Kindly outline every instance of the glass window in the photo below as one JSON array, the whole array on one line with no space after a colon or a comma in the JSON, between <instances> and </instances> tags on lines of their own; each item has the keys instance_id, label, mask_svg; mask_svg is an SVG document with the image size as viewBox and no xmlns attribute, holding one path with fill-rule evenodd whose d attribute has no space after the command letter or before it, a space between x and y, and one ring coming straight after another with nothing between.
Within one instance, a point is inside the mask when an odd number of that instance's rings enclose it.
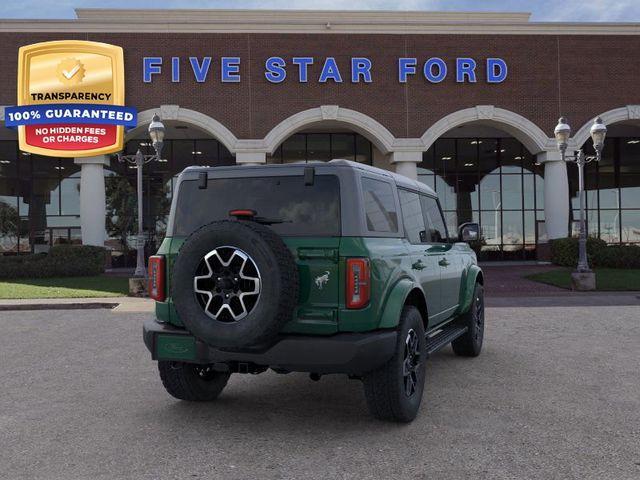
<instances>
[{"instance_id":1,"label":"glass window","mask_svg":"<svg viewBox=\"0 0 640 480\"><path fill-rule=\"evenodd\" d=\"M480 180L480 204L482 210L500 210L502 202L501 198L500 177L499 175L487 175Z\"/></svg>"},{"instance_id":2,"label":"glass window","mask_svg":"<svg viewBox=\"0 0 640 480\"><path fill-rule=\"evenodd\" d=\"M355 142L356 136L352 134L331 134L331 159L340 159L355 160Z\"/></svg>"},{"instance_id":3,"label":"glass window","mask_svg":"<svg viewBox=\"0 0 640 480\"><path fill-rule=\"evenodd\" d=\"M600 176L598 179L600 183L600 188L598 189L599 205L601 209L620 208L619 191L614 185L613 176L607 175L605 176ZM598 205L592 200L593 196L587 195L587 205L591 208L598 208ZM577 206L579 207L579 195L577 194L578 202Z\"/></svg>"},{"instance_id":4,"label":"glass window","mask_svg":"<svg viewBox=\"0 0 640 480\"><path fill-rule=\"evenodd\" d=\"M31 154L24 152L20 151L18 157L17 161L18 171L18 175L21 179L26 181L30 181L32 177L31 172L32 174L31 165Z\"/></svg>"},{"instance_id":5,"label":"glass window","mask_svg":"<svg viewBox=\"0 0 640 480\"><path fill-rule=\"evenodd\" d=\"M482 234L487 246L500 246L502 242L501 221L501 216L499 211L491 212L485 212L481 212L481 226Z\"/></svg>"},{"instance_id":6,"label":"glass window","mask_svg":"<svg viewBox=\"0 0 640 480\"><path fill-rule=\"evenodd\" d=\"M59 158L60 165L59 169L61 177L80 176L81 169L81 165L76 164L73 158ZM117 162L117 158L111 161L113 162Z\"/></svg>"},{"instance_id":7,"label":"glass window","mask_svg":"<svg viewBox=\"0 0 640 480\"><path fill-rule=\"evenodd\" d=\"M278 164L282 163L282 145L280 145L274 152L272 155L267 154L267 163L270 164Z\"/></svg>"},{"instance_id":8,"label":"glass window","mask_svg":"<svg viewBox=\"0 0 640 480\"><path fill-rule=\"evenodd\" d=\"M627 243L640 243L640 210L624 210L621 215L622 235L622 242Z\"/></svg>"},{"instance_id":9,"label":"glass window","mask_svg":"<svg viewBox=\"0 0 640 480\"><path fill-rule=\"evenodd\" d=\"M504 174L520 174L522 171L523 155L522 151L523 149L521 144L518 140L511 138L501 138L499 144L499 151L501 163L501 172Z\"/></svg>"},{"instance_id":10,"label":"glass window","mask_svg":"<svg viewBox=\"0 0 640 480\"><path fill-rule=\"evenodd\" d=\"M502 175L502 201L503 203L502 208L512 210L522 210L523 207L522 202L522 179L521 175Z\"/></svg>"},{"instance_id":11,"label":"glass window","mask_svg":"<svg viewBox=\"0 0 640 480\"><path fill-rule=\"evenodd\" d=\"M539 175L535 175L536 200L536 209L544 210L544 180L543 176Z\"/></svg>"},{"instance_id":12,"label":"glass window","mask_svg":"<svg viewBox=\"0 0 640 480\"><path fill-rule=\"evenodd\" d=\"M503 243L505 246L510 245L520 245L524 243L523 220L523 216L521 211L504 211L502 215Z\"/></svg>"},{"instance_id":13,"label":"glass window","mask_svg":"<svg viewBox=\"0 0 640 480\"><path fill-rule=\"evenodd\" d=\"M227 148L223 145L219 143L219 164L224 166L235 165L236 163L235 158Z\"/></svg>"},{"instance_id":14,"label":"glass window","mask_svg":"<svg viewBox=\"0 0 640 480\"><path fill-rule=\"evenodd\" d=\"M152 217L168 215L169 213L171 201L171 191L170 183L161 179L154 179L149 182L150 195L145 195L148 205L148 210L147 215L151 215Z\"/></svg>"},{"instance_id":15,"label":"glass window","mask_svg":"<svg viewBox=\"0 0 640 480\"><path fill-rule=\"evenodd\" d=\"M194 153L195 149L194 140L172 140L172 156L170 164L171 166L170 171L172 175L177 175L183 171L187 167L195 164Z\"/></svg>"},{"instance_id":16,"label":"glass window","mask_svg":"<svg viewBox=\"0 0 640 480\"><path fill-rule=\"evenodd\" d=\"M61 215L80 215L80 178L66 178L61 181L61 186L60 190L61 196Z\"/></svg>"},{"instance_id":17,"label":"glass window","mask_svg":"<svg viewBox=\"0 0 640 480\"><path fill-rule=\"evenodd\" d=\"M6 178L0 177L0 201L13 206L17 208L17 198L19 186L18 180L14 178Z\"/></svg>"},{"instance_id":18,"label":"glass window","mask_svg":"<svg viewBox=\"0 0 640 480\"><path fill-rule=\"evenodd\" d=\"M56 177L59 175L59 171L60 167L58 158L47 157L38 155L30 155L32 162L32 177Z\"/></svg>"},{"instance_id":19,"label":"glass window","mask_svg":"<svg viewBox=\"0 0 640 480\"><path fill-rule=\"evenodd\" d=\"M634 173L640 174L640 138L620 138L619 141L620 168L621 180L624 174ZM611 142L608 139L605 143L605 150L607 149L607 145Z\"/></svg>"},{"instance_id":20,"label":"glass window","mask_svg":"<svg viewBox=\"0 0 640 480\"><path fill-rule=\"evenodd\" d=\"M416 244L424 242L426 238L425 225L424 218L421 206L420 197L417 193L411 192L405 190L399 189L399 194L404 228L406 236L411 243Z\"/></svg>"},{"instance_id":21,"label":"glass window","mask_svg":"<svg viewBox=\"0 0 640 480\"><path fill-rule=\"evenodd\" d=\"M15 177L18 173L18 161L17 146L15 141L0 141L0 177Z\"/></svg>"},{"instance_id":22,"label":"glass window","mask_svg":"<svg viewBox=\"0 0 640 480\"><path fill-rule=\"evenodd\" d=\"M375 232L398 232L398 225L396 207L392 188L390 184L383 181L366 178L362 178L363 198L365 209L365 216L368 230Z\"/></svg>"},{"instance_id":23,"label":"glass window","mask_svg":"<svg viewBox=\"0 0 640 480\"><path fill-rule=\"evenodd\" d=\"M431 188L435 190L435 176L431 174L431 170L421 168L417 169L418 176L418 180Z\"/></svg>"},{"instance_id":24,"label":"glass window","mask_svg":"<svg viewBox=\"0 0 640 480\"><path fill-rule=\"evenodd\" d=\"M57 178L51 178L47 179L33 179L32 186L31 197L29 203L29 213L30 217L45 215L59 215L60 195L59 182Z\"/></svg>"},{"instance_id":25,"label":"glass window","mask_svg":"<svg viewBox=\"0 0 640 480\"><path fill-rule=\"evenodd\" d=\"M439 139L435 145L435 174L444 175L448 172L455 172L456 150L456 143L455 139Z\"/></svg>"},{"instance_id":26,"label":"glass window","mask_svg":"<svg viewBox=\"0 0 640 480\"><path fill-rule=\"evenodd\" d=\"M535 231L536 227L536 220L534 211L524 211L524 240L525 244L536 244L536 235Z\"/></svg>"},{"instance_id":27,"label":"glass window","mask_svg":"<svg viewBox=\"0 0 640 480\"><path fill-rule=\"evenodd\" d=\"M289 163L302 161L306 161L306 136L302 134L293 135L283 142L282 147L283 163Z\"/></svg>"},{"instance_id":28,"label":"glass window","mask_svg":"<svg viewBox=\"0 0 640 480\"><path fill-rule=\"evenodd\" d=\"M80 221L79 216L50 216L47 220L47 227L72 227L70 226L79 227L80 225Z\"/></svg>"},{"instance_id":29,"label":"glass window","mask_svg":"<svg viewBox=\"0 0 640 480\"><path fill-rule=\"evenodd\" d=\"M336 236L340 234L340 206L339 181L335 175L316 175L314 185L305 185L302 176L279 177L211 179L207 189L199 189L197 181L183 181L178 197L174 231L175 235L183 236L188 235L197 228L216 220L229 218L229 211L236 209L250 209L256 211L258 216L276 220L270 226L277 234L284 236ZM193 208L198 205L206 205L207 208Z\"/></svg>"},{"instance_id":30,"label":"glass window","mask_svg":"<svg viewBox=\"0 0 640 480\"><path fill-rule=\"evenodd\" d=\"M456 194L456 209L460 210L470 209L479 210L478 199L478 178L476 174L467 174L463 175L458 175L457 179Z\"/></svg>"},{"instance_id":31,"label":"glass window","mask_svg":"<svg viewBox=\"0 0 640 480\"><path fill-rule=\"evenodd\" d=\"M483 140L473 139L458 139L456 143L457 145L456 149L457 157L457 169L458 173L474 173L478 171L478 153L479 147L487 147L483 144L477 144Z\"/></svg>"},{"instance_id":32,"label":"glass window","mask_svg":"<svg viewBox=\"0 0 640 480\"><path fill-rule=\"evenodd\" d=\"M372 165L373 163L372 145L370 141L361 135L356 134L356 141L355 160L361 163Z\"/></svg>"},{"instance_id":33,"label":"glass window","mask_svg":"<svg viewBox=\"0 0 640 480\"><path fill-rule=\"evenodd\" d=\"M447 241L448 236L441 210L436 199L425 195L420 196L425 219L425 223L427 231L426 238L426 242L433 243L441 243Z\"/></svg>"},{"instance_id":34,"label":"glass window","mask_svg":"<svg viewBox=\"0 0 640 480\"><path fill-rule=\"evenodd\" d=\"M331 160L330 141L330 134L307 134L307 144L306 148L307 152L307 161L327 161Z\"/></svg>"},{"instance_id":35,"label":"glass window","mask_svg":"<svg viewBox=\"0 0 640 480\"><path fill-rule=\"evenodd\" d=\"M640 174L635 174L629 173L623 174L621 173L620 179L621 207L624 208L640 208Z\"/></svg>"},{"instance_id":36,"label":"glass window","mask_svg":"<svg viewBox=\"0 0 640 480\"><path fill-rule=\"evenodd\" d=\"M70 233L70 242L75 245L78 245L82 243L81 228L71 228L69 229Z\"/></svg>"},{"instance_id":37,"label":"glass window","mask_svg":"<svg viewBox=\"0 0 640 480\"><path fill-rule=\"evenodd\" d=\"M457 207L457 197L455 191L455 183L458 179L454 176L446 177L453 183L448 183L442 176L438 175L436 177L435 188L444 210L455 210Z\"/></svg>"},{"instance_id":38,"label":"glass window","mask_svg":"<svg viewBox=\"0 0 640 480\"><path fill-rule=\"evenodd\" d=\"M600 219L599 226L600 238L608 243L620 243L620 210L600 210ZM595 231L591 232L595 234Z\"/></svg>"},{"instance_id":39,"label":"glass window","mask_svg":"<svg viewBox=\"0 0 640 480\"><path fill-rule=\"evenodd\" d=\"M535 175L523 175L523 191L524 209L535 209L535 192Z\"/></svg>"},{"instance_id":40,"label":"glass window","mask_svg":"<svg viewBox=\"0 0 640 480\"><path fill-rule=\"evenodd\" d=\"M498 172L497 140L493 139L477 139L480 143L477 144L479 152L479 164L478 169L481 175L484 175Z\"/></svg>"},{"instance_id":41,"label":"glass window","mask_svg":"<svg viewBox=\"0 0 640 480\"><path fill-rule=\"evenodd\" d=\"M449 232L457 232L459 226L464 223L473 222L477 222L477 211L467 210L459 210L455 212L457 217L450 222L445 213L445 218L447 226Z\"/></svg>"},{"instance_id":42,"label":"glass window","mask_svg":"<svg viewBox=\"0 0 640 480\"><path fill-rule=\"evenodd\" d=\"M51 235L52 245L61 245L70 243L69 232L69 228L51 228Z\"/></svg>"},{"instance_id":43,"label":"glass window","mask_svg":"<svg viewBox=\"0 0 640 480\"><path fill-rule=\"evenodd\" d=\"M194 161L199 165L215 166L219 164L218 147L218 142L213 139L206 139L204 140L196 140L193 152L194 156Z\"/></svg>"},{"instance_id":44,"label":"glass window","mask_svg":"<svg viewBox=\"0 0 640 480\"><path fill-rule=\"evenodd\" d=\"M435 170L435 145L432 145L427 151L423 153L422 157L422 161L419 165L420 168L428 170L433 173Z\"/></svg>"}]
</instances>

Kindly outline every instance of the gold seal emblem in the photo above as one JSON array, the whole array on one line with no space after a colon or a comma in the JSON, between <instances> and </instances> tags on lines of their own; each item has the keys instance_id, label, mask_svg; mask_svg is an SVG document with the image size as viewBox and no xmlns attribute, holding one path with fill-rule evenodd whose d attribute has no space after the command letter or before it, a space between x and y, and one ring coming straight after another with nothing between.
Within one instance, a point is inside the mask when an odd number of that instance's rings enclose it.
<instances>
[{"instance_id":1,"label":"gold seal emblem","mask_svg":"<svg viewBox=\"0 0 640 480\"><path fill-rule=\"evenodd\" d=\"M79 84L85 76L85 70L83 64L79 60L72 58L65 58L58 64L57 69L58 78L60 82L66 85L73 84Z\"/></svg>"},{"instance_id":2,"label":"gold seal emblem","mask_svg":"<svg viewBox=\"0 0 640 480\"><path fill-rule=\"evenodd\" d=\"M125 92L123 48L103 43L77 40L62 40L37 43L20 47L18 57L18 106L70 104L87 104L88 108L104 105L124 106ZM23 151L48 156L71 158L87 157L112 153L122 150L124 137L124 126L105 123L101 128L104 132L99 143L84 143L76 145L55 138L45 143L42 139L46 136L56 135L43 132L49 128L35 124L18 126L19 147ZM93 127L80 123L68 125L90 129Z\"/></svg>"}]
</instances>

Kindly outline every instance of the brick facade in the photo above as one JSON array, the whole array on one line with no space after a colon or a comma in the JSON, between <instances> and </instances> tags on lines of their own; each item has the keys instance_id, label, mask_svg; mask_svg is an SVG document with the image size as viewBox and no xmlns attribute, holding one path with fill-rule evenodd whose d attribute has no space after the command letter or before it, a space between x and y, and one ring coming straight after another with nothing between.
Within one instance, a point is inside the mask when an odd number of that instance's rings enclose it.
<instances>
[{"instance_id":1,"label":"brick facade","mask_svg":"<svg viewBox=\"0 0 640 480\"><path fill-rule=\"evenodd\" d=\"M441 35L354 34L164 33L155 34L85 33L8 33L0 33L0 55L4 61L0 76L0 105L16 104L17 55L19 46L47 40L76 39L106 42L122 46L125 51L127 104L143 110L163 104L175 104L204 113L221 122L239 138L262 138L282 120L305 109L330 104L355 110L374 118L398 137L419 138L429 126L449 113L476 105L491 104L519 114L535 123L550 136L560 114L566 115L576 129L598 113L631 104L640 104L640 35ZM270 84L264 77L264 61L273 54L289 60L294 56L312 56L316 63L309 68L309 83L298 83L297 70L288 65L288 78L281 84ZM449 66L449 75L441 84L430 84L420 74L421 64L433 55L443 58ZM355 56L369 57L373 63L373 82L352 84L349 80L349 59ZM478 83L457 84L453 70L455 57L472 57L478 61ZM504 57L509 67L509 77L501 84L486 84L483 66L486 57ZM220 56L241 56L241 83L220 83ZM336 58L345 81L341 84L317 82L321 64L328 55ZM142 82L142 60L144 56L164 56L163 72L150 83ZM397 62L398 57L418 57L418 73L405 84L398 83ZM206 82L196 83L188 61L189 56L214 58ZM171 83L170 60L172 56L182 57L181 83Z\"/></svg>"}]
</instances>

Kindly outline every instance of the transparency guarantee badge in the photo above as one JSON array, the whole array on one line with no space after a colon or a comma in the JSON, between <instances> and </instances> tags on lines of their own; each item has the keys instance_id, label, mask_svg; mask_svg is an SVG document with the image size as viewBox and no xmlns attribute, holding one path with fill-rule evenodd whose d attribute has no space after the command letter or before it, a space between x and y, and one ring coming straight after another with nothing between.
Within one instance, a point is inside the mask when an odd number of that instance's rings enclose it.
<instances>
[{"instance_id":1,"label":"transparency guarantee badge","mask_svg":"<svg viewBox=\"0 0 640 480\"><path fill-rule=\"evenodd\" d=\"M124 106L125 89L123 51L121 47L103 43L84 41L51 41L19 48L18 77L18 106L5 108L5 124L9 127L18 127L19 146L22 151L43 155L63 157L84 157L122 151L125 127L134 128L137 124L137 111L133 108Z\"/></svg>"}]
</instances>

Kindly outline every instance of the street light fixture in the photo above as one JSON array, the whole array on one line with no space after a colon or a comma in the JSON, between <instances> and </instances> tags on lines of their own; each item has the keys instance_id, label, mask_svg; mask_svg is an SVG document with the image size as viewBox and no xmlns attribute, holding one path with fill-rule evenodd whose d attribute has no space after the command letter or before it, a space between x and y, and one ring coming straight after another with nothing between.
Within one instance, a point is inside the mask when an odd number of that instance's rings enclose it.
<instances>
[{"instance_id":1,"label":"street light fixture","mask_svg":"<svg viewBox=\"0 0 640 480\"><path fill-rule=\"evenodd\" d=\"M562 156L562 161L573 161L578 167L580 211L579 250L579 256L577 268L577 273L584 274L592 274L588 264L586 249L587 236L585 218L584 166L593 161L600 162L607 129L600 117L596 117L590 131L596 156L586 156L582 149L571 155L566 155L571 129L565 117L561 117L554 131L557 144Z\"/></svg>"},{"instance_id":2,"label":"street light fixture","mask_svg":"<svg viewBox=\"0 0 640 480\"><path fill-rule=\"evenodd\" d=\"M136 268L134 275L136 277L145 277L146 273L144 252L145 240L143 229L143 192L142 173L143 165L155 160L160 161L164 137L166 129L159 116L155 113L149 126L148 131L155 153L152 155L144 155L139 148L135 155L123 155L118 152L117 157L119 162L126 162L134 165L137 170L137 193L138 215L138 232L136 240L137 257Z\"/></svg>"}]
</instances>

